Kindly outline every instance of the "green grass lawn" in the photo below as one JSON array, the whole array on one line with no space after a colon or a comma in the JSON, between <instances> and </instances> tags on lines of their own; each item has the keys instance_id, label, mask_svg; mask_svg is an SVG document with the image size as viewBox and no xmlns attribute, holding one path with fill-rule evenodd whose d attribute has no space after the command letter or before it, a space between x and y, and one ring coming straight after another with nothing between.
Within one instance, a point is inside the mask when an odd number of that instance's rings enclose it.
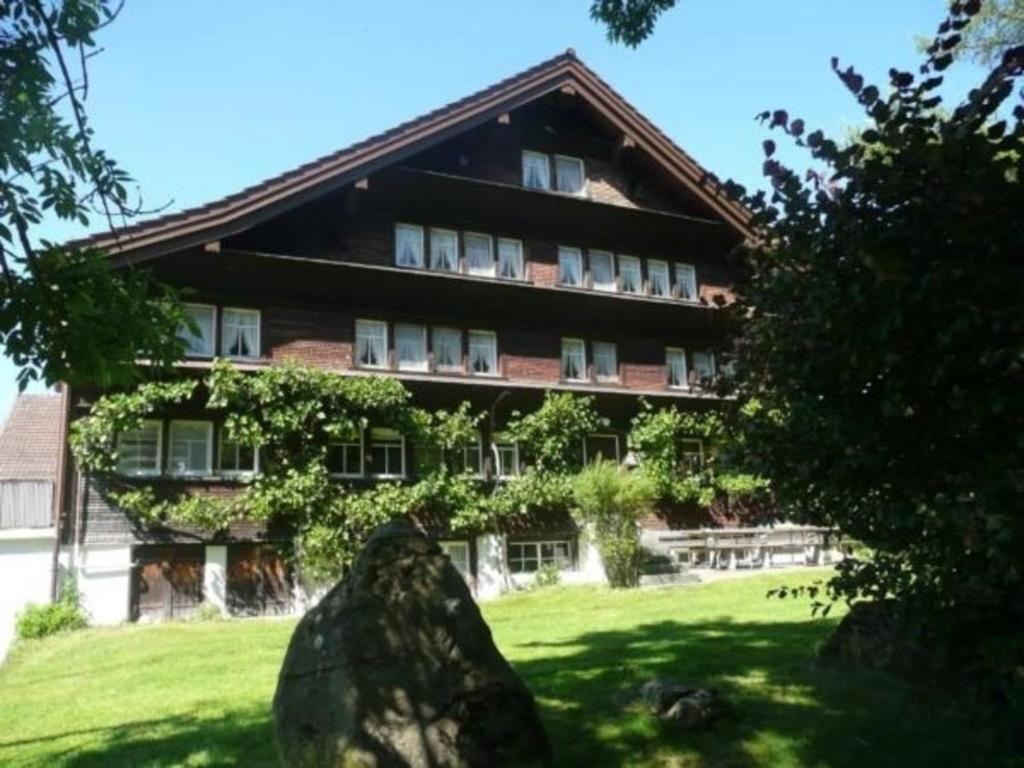
<instances>
[{"instance_id":1,"label":"green grass lawn","mask_svg":"<svg viewBox=\"0 0 1024 768\"><path fill-rule=\"evenodd\" d=\"M554 588L485 604L484 611L499 646L536 695L561 766L910 766L1007 765L1010 751L1001 752L995 727L989 722L969 722L945 706L945 697L926 696L880 676L818 669L812 662L816 648L836 621L810 618L806 601L764 599L768 587L811 579L815 574L775 574L684 589L618 592L595 588ZM0 766L276 766L269 705L282 656L295 622L290 620L249 620L97 629L22 645L0 670ZM636 688L654 674L720 688L734 704L738 718L702 735L682 734L651 720L636 703Z\"/></svg>"}]
</instances>

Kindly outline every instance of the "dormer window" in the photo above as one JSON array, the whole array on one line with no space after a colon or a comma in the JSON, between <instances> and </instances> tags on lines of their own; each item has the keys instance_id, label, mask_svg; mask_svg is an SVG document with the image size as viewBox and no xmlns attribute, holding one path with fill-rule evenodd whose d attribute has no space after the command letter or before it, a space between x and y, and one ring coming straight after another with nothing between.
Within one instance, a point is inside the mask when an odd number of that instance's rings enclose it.
<instances>
[{"instance_id":1,"label":"dormer window","mask_svg":"<svg viewBox=\"0 0 1024 768\"><path fill-rule=\"evenodd\" d=\"M585 181L583 159L561 155L555 155L554 158L556 186L556 191L577 195L583 194Z\"/></svg>"},{"instance_id":2,"label":"dormer window","mask_svg":"<svg viewBox=\"0 0 1024 768\"><path fill-rule=\"evenodd\" d=\"M395 224L395 262L397 266L420 268L424 266L424 232L422 227L409 224Z\"/></svg>"},{"instance_id":3,"label":"dormer window","mask_svg":"<svg viewBox=\"0 0 1024 768\"><path fill-rule=\"evenodd\" d=\"M550 190L551 186L549 157L545 154L531 151L523 151L522 156L523 186L531 189Z\"/></svg>"}]
</instances>

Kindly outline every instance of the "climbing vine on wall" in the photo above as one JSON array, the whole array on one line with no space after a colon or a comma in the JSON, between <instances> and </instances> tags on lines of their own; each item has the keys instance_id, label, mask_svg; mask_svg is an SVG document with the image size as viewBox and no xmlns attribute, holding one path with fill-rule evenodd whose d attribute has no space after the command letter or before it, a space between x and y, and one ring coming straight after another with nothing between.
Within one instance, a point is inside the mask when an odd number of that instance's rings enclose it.
<instances>
[{"instance_id":1,"label":"climbing vine on wall","mask_svg":"<svg viewBox=\"0 0 1024 768\"><path fill-rule=\"evenodd\" d=\"M413 405L408 390L396 379L384 377L346 377L310 367L284 365L247 373L219 360L205 379L147 383L130 392L114 393L97 399L88 414L73 424L71 446L81 467L105 479L110 495L126 512L143 521L194 526L216 532L240 517L260 522L287 521L298 530L298 550L305 574L329 579L347 565L371 529L392 518L427 515L465 533L492 528L504 519L537 511L573 511L573 481L581 466L583 438L608 426L598 413L593 398L564 393L549 393L537 411L513 414L505 432L518 443L524 467L513 481L483 482L453 460L465 446L477 442L482 414L474 413L467 402L452 410L426 410ZM171 490L117 477L117 437L167 406L186 402L223 416L223 437L260 450L260 472L231 497ZM630 439L644 457L640 468L652 476L664 499L706 501L721 487L723 475L702 474L698 479L679 478L673 442L684 436L717 439L722 433L719 417L645 408L635 421ZM332 478L328 467L329 445L335 441L356 440L369 426L400 430L421 460L414 480L364 484L340 482Z\"/></svg>"}]
</instances>

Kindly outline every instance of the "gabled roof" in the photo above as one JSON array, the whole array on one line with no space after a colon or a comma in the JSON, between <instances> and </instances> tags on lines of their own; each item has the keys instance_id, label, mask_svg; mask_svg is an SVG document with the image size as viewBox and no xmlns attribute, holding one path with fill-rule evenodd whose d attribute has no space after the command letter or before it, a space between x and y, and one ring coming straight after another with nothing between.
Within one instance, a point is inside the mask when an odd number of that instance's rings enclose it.
<instances>
[{"instance_id":1,"label":"gabled roof","mask_svg":"<svg viewBox=\"0 0 1024 768\"><path fill-rule=\"evenodd\" d=\"M577 58L572 49L476 93L287 172L210 203L117 230L115 234L106 232L75 241L72 245L99 247L111 253L146 258L232 235L324 193L350 183L547 94L568 86L663 168L667 173L720 215L743 237L750 237L750 212L726 196L716 179Z\"/></svg>"},{"instance_id":2,"label":"gabled roof","mask_svg":"<svg viewBox=\"0 0 1024 768\"><path fill-rule=\"evenodd\" d=\"M56 480L61 442L61 399L58 395L19 394L0 432L0 480Z\"/></svg>"}]
</instances>

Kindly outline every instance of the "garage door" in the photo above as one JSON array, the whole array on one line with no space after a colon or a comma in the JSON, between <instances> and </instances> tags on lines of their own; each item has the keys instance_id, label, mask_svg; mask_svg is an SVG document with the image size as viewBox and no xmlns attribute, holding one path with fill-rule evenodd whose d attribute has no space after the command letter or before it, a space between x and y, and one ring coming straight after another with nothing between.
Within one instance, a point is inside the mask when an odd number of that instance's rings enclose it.
<instances>
[{"instance_id":1,"label":"garage door","mask_svg":"<svg viewBox=\"0 0 1024 768\"><path fill-rule=\"evenodd\" d=\"M234 615L248 616L271 615L285 615L291 613L293 608L291 550L290 545L264 544L233 544L228 547L227 601L230 612Z\"/></svg>"},{"instance_id":2,"label":"garage door","mask_svg":"<svg viewBox=\"0 0 1024 768\"><path fill-rule=\"evenodd\" d=\"M193 615L202 601L204 558L204 547L200 545L137 546L133 551L132 616L134 620L151 621L172 618L186 618Z\"/></svg>"}]
</instances>

